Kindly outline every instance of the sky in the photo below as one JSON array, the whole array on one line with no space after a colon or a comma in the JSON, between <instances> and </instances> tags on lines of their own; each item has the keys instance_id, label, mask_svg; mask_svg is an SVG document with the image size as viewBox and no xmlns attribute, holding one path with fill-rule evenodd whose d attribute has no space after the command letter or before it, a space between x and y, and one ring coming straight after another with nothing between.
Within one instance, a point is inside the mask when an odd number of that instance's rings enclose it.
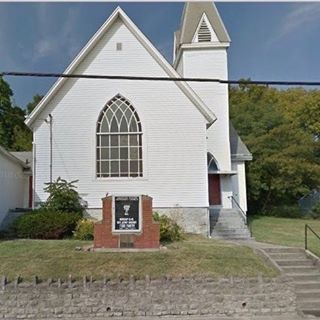
<instances>
[{"instance_id":1,"label":"sky","mask_svg":"<svg viewBox=\"0 0 320 320\"><path fill-rule=\"evenodd\" d=\"M100 3L0 3L0 71L63 72L76 55L117 6L119 5L165 57L172 64L173 32L179 28L183 6L182 2L169 2L157 3L153 2L121 3L112 2ZM319 39L320 29L320 2L302 3L297 2L285 3L241 3L228 3L222 2L216 4L232 41L228 51L229 61L229 79L237 80L243 78L259 80L320 81L320 43ZM35 94L45 94L55 80L43 78L22 78L4 77L14 91L14 102L24 108Z\"/></svg>"}]
</instances>

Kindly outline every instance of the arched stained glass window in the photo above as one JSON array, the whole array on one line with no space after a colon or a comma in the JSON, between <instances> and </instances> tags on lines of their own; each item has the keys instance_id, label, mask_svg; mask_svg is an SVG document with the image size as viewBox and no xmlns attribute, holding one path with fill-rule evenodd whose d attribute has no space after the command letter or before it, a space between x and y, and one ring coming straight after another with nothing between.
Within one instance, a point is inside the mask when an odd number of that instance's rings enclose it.
<instances>
[{"instance_id":1,"label":"arched stained glass window","mask_svg":"<svg viewBox=\"0 0 320 320\"><path fill-rule=\"evenodd\" d=\"M142 150L142 131L140 119L135 109L127 99L118 94L108 102L100 114L97 124L97 177L138 177L143 175Z\"/></svg>"},{"instance_id":2,"label":"arched stained glass window","mask_svg":"<svg viewBox=\"0 0 320 320\"><path fill-rule=\"evenodd\" d=\"M208 169L208 173L216 172L218 171L218 167L216 163L215 159L212 154L208 152L207 155L207 161Z\"/></svg>"}]
</instances>

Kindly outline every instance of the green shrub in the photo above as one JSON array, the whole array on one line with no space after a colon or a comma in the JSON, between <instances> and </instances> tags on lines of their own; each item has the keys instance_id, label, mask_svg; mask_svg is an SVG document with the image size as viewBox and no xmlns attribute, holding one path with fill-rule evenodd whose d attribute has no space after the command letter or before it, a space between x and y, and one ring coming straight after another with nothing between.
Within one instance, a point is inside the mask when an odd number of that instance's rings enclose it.
<instances>
[{"instance_id":1,"label":"green shrub","mask_svg":"<svg viewBox=\"0 0 320 320\"><path fill-rule=\"evenodd\" d=\"M78 240L93 240L94 236L94 221L86 219L83 219L79 220L76 226L74 233L74 238Z\"/></svg>"},{"instance_id":2,"label":"green shrub","mask_svg":"<svg viewBox=\"0 0 320 320\"><path fill-rule=\"evenodd\" d=\"M159 215L156 211L153 215L154 220L160 223L160 241L164 243L167 243L182 240L183 238L183 229L172 219L165 215Z\"/></svg>"},{"instance_id":3,"label":"green shrub","mask_svg":"<svg viewBox=\"0 0 320 320\"><path fill-rule=\"evenodd\" d=\"M271 209L270 210L267 215L272 216L286 218L302 218L303 216L301 210L298 205L282 205L280 206L274 207Z\"/></svg>"},{"instance_id":4,"label":"green shrub","mask_svg":"<svg viewBox=\"0 0 320 320\"><path fill-rule=\"evenodd\" d=\"M54 211L42 208L23 215L17 218L13 225L13 229L15 233L18 238L46 239L60 239L72 235L72 232L81 216L79 213L74 213Z\"/></svg>"},{"instance_id":5,"label":"green shrub","mask_svg":"<svg viewBox=\"0 0 320 320\"><path fill-rule=\"evenodd\" d=\"M47 187L43 188L45 192L49 193L49 196L43 206L43 208L47 209L51 211L69 212L83 214L84 208L81 203L81 199L78 193L75 189L77 187L73 184L77 182L77 180L69 182L59 177L56 181L51 183L46 183Z\"/></svg>"}]
</instances>

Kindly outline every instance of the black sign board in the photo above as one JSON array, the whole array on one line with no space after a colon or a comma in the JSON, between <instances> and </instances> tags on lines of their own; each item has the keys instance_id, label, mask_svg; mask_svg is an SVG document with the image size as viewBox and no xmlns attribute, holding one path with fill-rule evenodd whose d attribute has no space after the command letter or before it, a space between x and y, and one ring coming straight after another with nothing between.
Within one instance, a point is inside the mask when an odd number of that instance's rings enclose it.
<instances>
[{"instance_id":1,"label":"black sign board","mask_svg":"<svg viewBox=\"0 0 320 320\"><path fill-rule=\"evenodd\" d=\"M133 231L140 231L140 223L139 200L139 196L117 196L113 198L115 203L114 206L114 216L113 227L114 231L124 232Z\"/></svg>"}]
</instances>

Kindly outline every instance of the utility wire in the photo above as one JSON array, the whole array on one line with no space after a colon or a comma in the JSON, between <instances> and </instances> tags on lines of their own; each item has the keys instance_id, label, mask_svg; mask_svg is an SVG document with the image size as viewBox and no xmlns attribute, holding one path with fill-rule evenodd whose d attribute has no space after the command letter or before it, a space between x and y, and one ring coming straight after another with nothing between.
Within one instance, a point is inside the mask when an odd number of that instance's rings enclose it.
<instances>
[{"instance_id":1,"label":"utility wire","mask_svg":"<svg viewBox=\"0 0 320 320\"><path fill-rule=\"evenodd\" d=\"M209 78L190 78L161 77L137 76L129 76L107 75L83 74L75 74L53 73L19 72L0 72L0 76L6 76L29 77L41 77L64 78L74 78L97 79L124 80L147 81L158 81L191 82L208 82L224 84L232 84L273 85L298 86L320 86L320 81L285 81L245 80L228 80Z\"/></svg>"}]
</instances>

